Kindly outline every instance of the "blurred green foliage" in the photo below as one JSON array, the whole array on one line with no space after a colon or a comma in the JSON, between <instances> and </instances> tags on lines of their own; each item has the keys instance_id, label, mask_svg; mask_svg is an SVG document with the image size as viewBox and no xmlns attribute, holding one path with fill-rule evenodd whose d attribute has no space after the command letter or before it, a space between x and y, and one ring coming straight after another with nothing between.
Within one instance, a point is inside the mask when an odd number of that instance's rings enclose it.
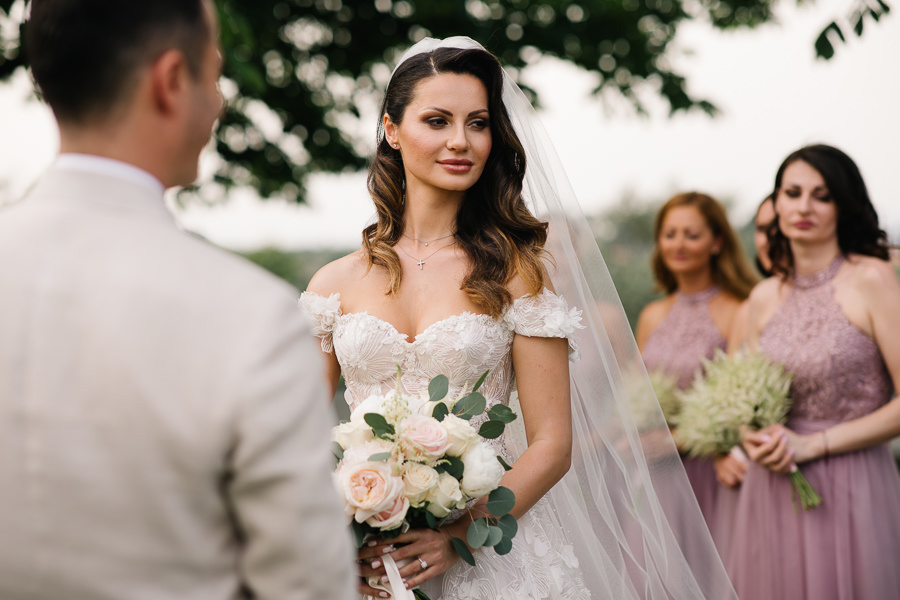
<instances>
[{"instance_id":1,"label":"blurred green foliage","mask_svg":"<svg viewBox=\"0 0 900 600\"><path fill-rule=\"evenodd\" d=\"M392 65L406 47L425 36L470 35L497 55L515 78L521 69L545 55L567 60L597 76L596 94L624 97L641 113L648 95L663 98L672 113L696 109L712 114L716 109L708 100L690 94L685 77L668 60L672 40L681 24L698 19L721 29L746 28L773 21L773 0L215 0L220 19L224 62L223 92L228 106L216 132L216 148L222 160L214 177L221 185L253 186L263 198L277 196L303 202L307 178L311 173L359 170L365 165L373 123L359 122L366 111L376 111ZM19 33L26 0L0 0L0 81L25 64ZM829 24L816 43L818 54L828 59L835 52L832 43L847 30L862 34L864 20L877 20L890 9L882 0L849 0L853 7L845 27L837 21Z\"/></svg>"}]
</instances>

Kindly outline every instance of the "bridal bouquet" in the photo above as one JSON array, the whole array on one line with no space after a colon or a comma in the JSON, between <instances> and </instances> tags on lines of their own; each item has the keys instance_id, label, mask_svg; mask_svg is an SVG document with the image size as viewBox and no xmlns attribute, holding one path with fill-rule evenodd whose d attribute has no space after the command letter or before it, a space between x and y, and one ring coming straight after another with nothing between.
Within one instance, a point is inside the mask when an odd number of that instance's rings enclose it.
<instances>
[{"instance_id":1,"label":"bridal bouquet","mask_svg":"<svg viewBox=\"0 0 900 600\"><path fill-rule=\"evenodd\" d=\"M407 398L402 394L398 372L397 385L393 392L367 398L352 413L349 421L337 425L333 430L336 459L335 478L359 548L370 538L390 539L411 528L439 528L454 509L464 509L469 501L488 496L487 508L493 516L475 519L469 526L466 541L453 537L452 543L462 559L474 566L475 560L469 548L492 547L499 554L509 553L517 529L516 519L509 513L516 501L512 491L499 485L504 472L510 468L484 440L499 437L516 416L508 407L496 404L487 411L487 420L476 430L468 421L485 412L486 400L478 391L487 374L483 374L470 393L457 398L447 398L449 383L447 377L439 375L430 382L427 395ZM405 591L396 563L386 554L383 561L391 584L386 590L395 598L428 599L420 590ZM372 587L386 587L379 581L369 581Z\"/></svg>"},{"instance_id":2,"label":"bridal bouquet","mask_svg":"<svg viewBox=\"0 0 900 600\"><path fill-rule=\"evenodd\" d=\"M781 365L773 363L762 353L743 351L730 355L718 349L712 360L703 359L703 370L697 375L691 388L681 394L682 406L677 421L675 436L678 446L693 456L711 456L728 453L741 443L741 429L745 426L758 429L785 422L790 408L789 390L792 377ZM795 464L790 475L794 491L794 497L805 510L819 506L821 498Z\"/></svg>"}]
</instances>

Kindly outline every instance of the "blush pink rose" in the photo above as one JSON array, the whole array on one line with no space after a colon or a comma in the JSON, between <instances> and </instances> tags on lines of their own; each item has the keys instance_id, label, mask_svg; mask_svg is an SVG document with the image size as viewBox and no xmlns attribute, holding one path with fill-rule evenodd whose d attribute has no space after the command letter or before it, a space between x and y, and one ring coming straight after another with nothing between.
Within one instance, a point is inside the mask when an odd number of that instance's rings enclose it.
<instances>
[{"instance_id":1,"label":"blush pink rose","mask_svg":"<svg viewBox=\"0 0 900 600\"><path fill-rule=\"evenodd\" d=\"M355 520L361 523L373 516L394 508L397 497L403 495L404 485L402 478L393 474L391 465L386 462L361 462L345 464L340 470L339 476L341 489L347 508L347 512L353 511Z\"/></svg>"},{"instance_id":2,"label":"blush pink rose","mask_svg":"<svg viewBox=\"0 0 900 600\"><path fill-rule=\"evenodd\" d=\"M431 417L420 415L413 415L403 420L400 427L399 436L400 446L405 456L410 459L432 461L442 457L446 452L449 446L449 440L447 432L440 422Z\"/></svg>"},{"instance_id":3,"label":"blush pink rose","mask_svg":"<svg viewBox=\"0 0 900 600\"><path fill-rule=\"evenodd\" d=\"M370 517L366 521L369 525L382 530L389 530L397 528L404 524L406 515L410 505L409 500L402 494L396 496L393 503L389 508Z\"/></svg>"}]
</instances>

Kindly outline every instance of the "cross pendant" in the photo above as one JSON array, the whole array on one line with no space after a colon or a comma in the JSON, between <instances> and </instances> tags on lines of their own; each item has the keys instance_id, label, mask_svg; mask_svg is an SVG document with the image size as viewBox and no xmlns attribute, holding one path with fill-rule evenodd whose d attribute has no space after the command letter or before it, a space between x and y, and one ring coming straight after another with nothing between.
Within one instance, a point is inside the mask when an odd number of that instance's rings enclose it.
<instances>
[{"instance_id":1,"label":"cross pendant","mask_svg":"<svg viewBox=\"0 0 900 600\"><path fill-rule=\"evenodd\" d=\"M420 270L424 270L423 269L425 262L425 261L420 259L417 263L417 266L418 264Z\"/></svg>"}]
</instances>

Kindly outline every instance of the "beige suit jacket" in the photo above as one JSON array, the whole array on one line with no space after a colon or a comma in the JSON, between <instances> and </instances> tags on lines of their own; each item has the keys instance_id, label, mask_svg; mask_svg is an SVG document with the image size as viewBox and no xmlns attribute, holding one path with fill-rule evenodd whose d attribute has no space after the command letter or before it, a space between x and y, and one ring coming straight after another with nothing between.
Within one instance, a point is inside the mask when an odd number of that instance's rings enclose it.
<instances>
[{"instance_id":1,"label":"beige suit jacket","mask_svg":"<svg viewBox=\"0 0 900 600\"><path fill-rule=\"evenodd\" d=\"M161 198L139 185L113 177L52 168L22 202L0 210L0 597L4 600L225 600L253 595L260 600L346 600L354 596L353 552L330 472L329 430L331 423L320 355L291 289L255 267L177 229Z\"/></svg>"}]
</instances>

